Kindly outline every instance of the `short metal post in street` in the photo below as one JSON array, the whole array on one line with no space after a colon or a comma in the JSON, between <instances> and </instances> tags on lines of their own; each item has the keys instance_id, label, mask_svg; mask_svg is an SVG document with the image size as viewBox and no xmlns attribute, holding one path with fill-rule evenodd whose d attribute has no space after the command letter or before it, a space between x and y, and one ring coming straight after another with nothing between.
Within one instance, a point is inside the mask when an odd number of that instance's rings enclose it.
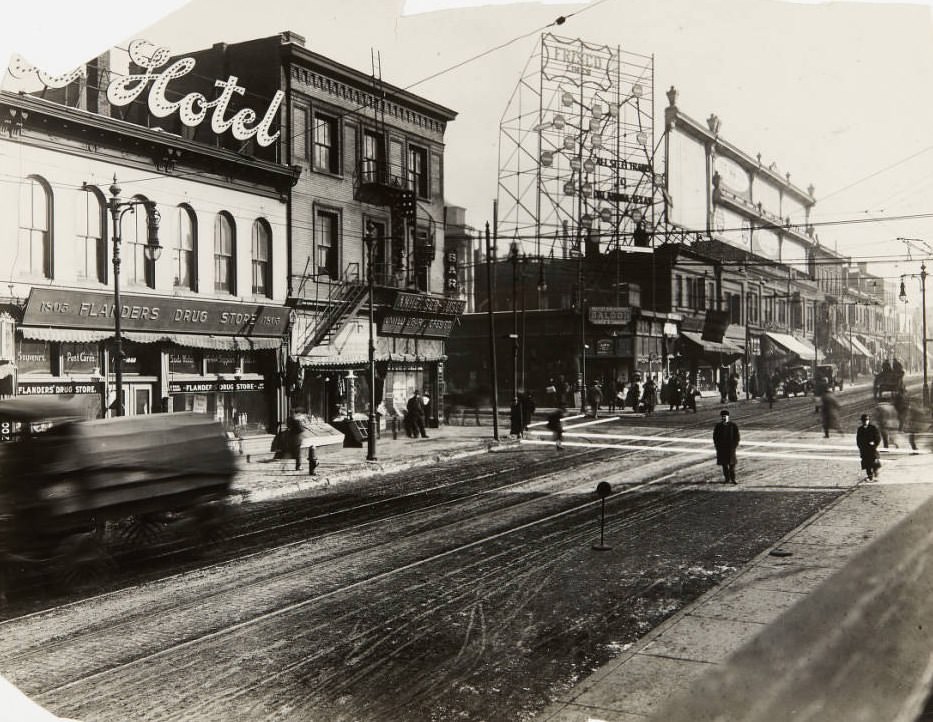
<instances>
[{"instance_id":1,"label":"short metal post in street","mask_svg":"<svg viewBox=\"0 0 933 722\"><path fill-rule=\"evenodd\" d=\"M123 397L123 357L121 316L122 318L122 304L120 288L121 248L122 239L121 226L123 216L128 212L135 213L137 206L144 206L147 216L147 243L144 250L145 259L152 263L154 272L154 265L160 256L162 248L159 243L158 234L161 217L154 201L146 200L121 201L120 196L121 190L114 175L112 184L109 188L111 196L106 203L112 219L112 242L113 248L112 263L114 276L114 351L112 360L114 372L115 388L114 414L121 417L126 413Z\"/></svg>"},{"instance_id":2,"label":"short metal post in street","mask_svg":"<svg viewBox=\"0 0 933 722\"><path fill-rule=\"evenodd\" d=\"M610 483L606 481L601 481L596 488L596 494L601 498L601 512L600 535L600 542L592 546L593 550L600 551L604 551L611 550L611 546L605 544L605 503L606 499L612 492Z\"/></svg>"},{"instance_id":3,"label":"short metal post in street","mask_svg":"<svg viewBox=\"0 0 933 722\"><path fill-rule=\"evenodd\" d=\"M376 432L377 428L376 413L376 401L375 384L376 380L375 365L374 312L374 280L373 257L374 245L377 239L375 226L370 222L367 227L364 239L366 244L367 256L368 310L368 355L369 377L369 405L366 461L376 461Z\"/></svg>"}]
</instances>

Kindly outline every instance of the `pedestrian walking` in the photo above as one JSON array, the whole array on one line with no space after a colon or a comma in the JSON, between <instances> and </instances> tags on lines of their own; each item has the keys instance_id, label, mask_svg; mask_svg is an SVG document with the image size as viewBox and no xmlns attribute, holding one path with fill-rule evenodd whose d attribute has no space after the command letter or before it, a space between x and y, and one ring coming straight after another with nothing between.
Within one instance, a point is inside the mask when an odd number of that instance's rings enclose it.
<instances>
[{"instance_id":1,"label":"pedestrian walking","mask_svg":"<svg viewBox=\"0 0 933 722\"><path fill-rule=\"evenodd\" d=\"M697 412L696 397L699 396L699 392L695 384L691 381L687 380L683 388L681 404L685 412L692 409L695 414Z\"/></svg>"},{"instance_id":2,"label":"pedestrian walking","mask_svg":"<svg viewBox=\"0 0 933 722\"><path fill-rule=\"evenodd\" d=\"M560 407L550 413L547 419L546 427L553 433L556 449L562 449L563 431L563 418L566 413L566 408Z\"/></svg>"},{"instance_id":3,"label":"pedestrian walking","mask_svg":"<svg viewBox=\"0 0 933 722\"><path fill-rule=\"evenodd\" d=\"M928 431L930 424L928 419L923 411L922 405L908 397L907 405L902 422L902 429L907 435L911 450L916 453L918 450L916 439L916 434Z\"/></svg>"},{"instance_id":4,"label":"pedestrian walking","mask_svg":"<svg viewBox=\"0 0 933 722\"><path fill-rule=\"evenodd\" d=\"M681 404L683 392L682 380L679 374L675 374L668 380L668 397L667 402L669 405L669 410L672 411L678 409Z\"/></svg>"},{"instance_id":5,"label":"pedestrian walking","mask_svg":"<svg viewBox=\"0 0 933 722\"><path fill-rule=\"evenodd\" d=\"M772 375L765 375L765 379L764 384L765 384L764 393L765 398L769 404L769 410L773 408L773 404L775 399L776 391L779 382L777 373L776 372Z\"/></svg>"},{"instance_id":6,"label":"pedestrian walking","mask_svg":"<svg viewBox=\"0 0 933 722\"><path fill-rule=\"evenodd\" d=\"M870 417L867 413L860 416L861 423L856 433L856 442L860 453L861 467L866 473L869 481L877 478L881 465L878 454L878 447L881 442L881 434L878 428L870 422Z\"/></svg>"},{"instance_id":7,"label":"pedestrian walking","mask_svg":"<svg viewBox=\"0 0 933 722\"><path fill-rule=\"evenodd\" d=\"M724 366L719 372L719 380L717 385L720 395L721 403L724 404L727 402L728 387L727 370Z\"/></svg>"},{"instance_id":8,"label":"pedestrian walking","mask_svg":"<svg viewBox=\"0 0 933 722\"><path fill-rule=\"evenodd\" d=\"M729 410L724 408L721 412L721 421L714 427L713 440L716 451L717 464L722 466L725 483L736 484L735 468L737 461L736 453L740 440L740 433L737 424L730 420Z\"/></svg>"},{"instance_id":9,"label":"pedestrian walking","mask_svg":"<svg viewBox=\"0 0 933 722\"><path fill-rule=\"evenodd\" d=\"M733 372L729 377L728 382L728 397L730 402L738 402L738 375Z\"/></svg>"},{"instance_id":10,"label":"pedestrian walking","mask_svg":"<svg viewBox=\"0 0 933 722\"><path fill-rule=\"evenodd\" d=\"M594 418L598 418L599 409L602 402L602 393L598 382L593 382L593 383L587 392L587 405L592 408L592 414Z\"/></svg>"},{"instance_id":11,"label":"pedestrian walking","mask_svg":"<svg viewBox=\"0 0 933 722\"><path fill-rule=\"evenodd\" d=\"M892 402L879 402L875 408L874 416L877 421L876 425L880 435L883 448L887 449L891 445L898 449L897 437L896 433L901 425L896 407Z\"/></svg>"},{"instance_id":12,"label":"pedestrian walking","mask_svg":"<svg viewBox=\"0 0 933 722\"><path fill-rule=\"evenodd\" d=\"M415 438L428 438L425 428L425 412L424 395L416 389L412 396L408 401L406 407L407 414L406 419L410 424L411 437Z\"/></svg>"},{"instance_id":13,"label":"pedestrian walking","mask_svg":"<svg viewBox=\"0 0 933 722\"><path fill-rule=\"evenodd\" d=\"M522 415L522 432L523 438L527 434L536 406L532 392L527 391L519 395L519 403L521 407Z\"/></svg>"},{"instance_id":14,"label":"pedestrian walking","mask_svg":"<svg viewBox=\"0 0 933 722\"><path fill-rule=\"evenodd\" d=\"M303 408L295 407L286 422L289 440L289 450L295 461L295 470L302 470L302 455L306 452L308 461L310 475L314 475L318 462L314 445L311 421Z\"/></svg>"},{"instance_id":15,"label":"pedestrian walking","mask_svg":"<svg viewBox=\"0 0 933 722\"><path fill-rule=\"evenodd\" d=\"M839 402L835 397L831 390L827 389L823 394L821 404L819 408L821 416L821 421L825 439L830 437L829 430L834 429L842 433L839 421Z\"/></svg>"},{"instance_id":16,"label":"pedestrian walking","mask_svg":"<svg viewBox=\"0 0 933 722\"><path fill-rule=\"evenodd\" d=\"M510 425L509 434L517 439L522 437L523 429L523 419L522 406L519 397L515 396L510 407Z\"/></svg>"},{"instance_id":17,"label":"pedestrian walking","mask_svg":"<svg viewBox=\"0 0 933 722\"><path fill-rule=\"evenodd\" d=\"M640 394L640 387L637 379L632 379L628 388L626 403L631 406L636 413L639 410Z\"/></svg>"},{"instance_id":18,"label":"pedestrian walking","mask_svg":"<svg viewBox=\"0 0 933 722\"><path fill-rule=\"evenodd\" d=\"M610 414L615 412L617 403L617 397L616 397L618 386L615 380L610 379L606 386L606 397L607 409Z\"/></svg>"},{"instance_id":19,"label":"pedestrian walking","mask_svg":"<svg viewBox=\"0 0 933 722\"><path fill-rule=\"evenodd\" d=\"M649 415L653 413L657 402L657 387L652 377L649 377L645 382L642 393L642 402L645 408L645 413Z\"/></svg>"}]
</instances>

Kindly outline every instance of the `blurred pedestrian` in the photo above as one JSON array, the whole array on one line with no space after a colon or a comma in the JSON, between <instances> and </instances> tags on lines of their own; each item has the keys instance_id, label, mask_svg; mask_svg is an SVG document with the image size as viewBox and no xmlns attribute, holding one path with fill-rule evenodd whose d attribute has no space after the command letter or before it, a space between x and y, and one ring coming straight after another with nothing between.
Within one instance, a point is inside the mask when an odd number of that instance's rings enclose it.
<instances>
[{"instance_id":1,"label":"blurred pedestrian","mask_svg":"<svg viewBox=\"0 0 933 722\"><path fill-rule=\"evenodd\" d=\"M697 411L696 397L699 396L699 391L694 383L688 379L683 387L681 405L684 411L692 410L695 414Z\"/></svg>"},{"instance_id":2,"label":"blurred pedestrian","mask_svg":"<svg viewBox=\"0 0 933 722\"><path fill-rule=\"evenodd\" d=\"M563 418L567 410L563 407L559 407L549 414L547 420L546 427L553 433L553 437L555 441L555 445L558 450L562 449L563 429Z\"/></svg>"},{"instance_id":3,"label":"blurred pedestrian","mask_svg":"<svg viewBox=\"0 0 933 722\"><path fill-rule=\"evenodd\" d=\"M534 413L536 409L536 405L533 396L531 392L527 391L519 395L519 401L522 412L522 433L523 437L526 435Z\"/></svg>"},{"instance_id":4,"label":"blurred pedestrian","mask_svg":"<svg viewBox=\"0 0 933 722\"><path fill-rule=\"evenodd\" d=\"M896 433L900 424L898 417L898 413L893 403L889 402L879 402L875 408L875 416L883 447L887 449L891 445L898 448Z\"/></svg>"},{"instance_id":5,"label":"blurred pedestrian","mask_svg":"<svg viewBox=\"0 0 933 722\"><path fill-rule=\"evenodd\" d=\"M770 375L766 374L764 384L764 396L769 404L769 410L773 408L778 382L778 376L777 373Z\"/></svg>"},{"instance_id":6,"label":"blurred pedestrian","mask_svg":"<svg viewBox=\"0 0 933 722\"><path fill-rule=\"evenodd\" d=\"M510 427L509 434L517 439L522 437L523 426L522 409L521 403L518 396L514 396L510 408Z\"/></svg>"},{"instance_id":7,"label":"blurred pedestrian","mask_svg":"<svg viewBox=\"0 0 933 722\"><path fill-rule=\"evenodd\" d=\"M649 377L645 382L642 393L642 399L645 409L645 413L649 415L653 413L657 402L657 387L652 377Z\"/></svg>"},{"instance_id":8,"label":"blurred pedestrian","mask_svg":"<svg viewBox=\"0 0 933 722\"><path fill-rule=\"evenodd\" d=\"M610 379L606 386L606 398L607 410L611 413L615 412L618 401L616 396L618 388L616 380Z\"/></svg>"},{"instance_id":9,"label":"blurred pedestrian","mask_svg":"<svg viewBox=\"0 0 933 722\"><path fill-rule=\"evenodd\" d=\"M922 405L917 403L908 397L908 403L903 417L902 426L903 431L907 434L909 443L912 451L917 452L916 434L929 431L930 425L928 417L924 414Z\"/></svg>"},{"instance_id":10,"label":"blurred pedestrian","mask_svg":"<svg viewBox=\"0 0 933 722\"><path fill-rule=\"evenodd\" d=\"M302 470L302 454L307 454L310 475L314 475L318 462L313 441L312 426L311 421L303 408L295 407L286 421L286 426L289 437L289 450L295 461L295 470Z\"/></svg>"},{"instance_id":11,"label":"blurred pedestrian","mask_svg":"<svg viewBox=\"0 0 933 722\"><path fill-rule=\"evenodd\" d=\"M819 408L821 416L821 421L825 439L830 437L829 430L834 429L842 433L839 421L839 402L835 397L831 390L827 389L823 394L821 403Z\"/></svg>"},{"instance_id":12,"label":"blurred pedestrian","mask_svg":"<svg viewBox=\"0 0 933 722\"><path fill-rule=\"evenodd\" d=\"M738 402L738 375L734 372L729 376L728 383L728 397L730 402Z\"/></svg>"},{"instance_id":13,"label":"blurred pedestrian","mask_svg":"<svg viewBox=\"0 0 933 722\"><path fill-rule=\"evenodd\" d=\"M727 368L723 367L719 369L719 380L717 385L720 395L721 403L724 404L727 402L728 384L726 369Z\"/></svg>"},{"instance_id":14,"label":"blurred pedestrian","mask_svg":"<svg viewBox=\"0 0 933 722\"><path fill-rule=\"evenodd\" d=\"M714 427L713 440L716 451L717 462L723 469L724 479L726 483L736 484L735 466L737 462L736 453L740 440L740 433L737 424L730 420L729 410L724 408L721 412L721 421Z\"/></svg>"},{"instance_id":15,"label":"blurred pedestrian","mask_svg":"<svg viewBox=\"0 0 933 722\"><path fill-rule=\"evenodd\" d=\"M592 408L592 414L594 418L598 418L599 409L602 402L602 393L598 382L594 381L587 392L587 405Z\"/></svg>"},{"instance_id":16,"label":"blurred pedestrian","mask_svg":"<svg viewBox=\"0 0 933 722\"><path fill-rule=\"evenodd\" d=\"M630 382L626 398L626 404L630 405L635 412L639 411L640 393L640 387L637 379L632 379Z\"/></svg>"},{"instance_id":17,"label":"blurred pedestrian","mask_svg":"<svg viewBox=\"0 0 933 722\"><path fill-rule=\"evenodd\" d=\"M670 377L668 384L668 397L667 402L669 405L669 410L672 411L678 409L681 404L683 392L682 380L679 374L675 374Z\"/></svg>"},{"instance_id":18,"label":"blurred pedestrian","mask_svg":"<svg viewBox=\"0 0 933 722\"><path fill-rule=\"evenodd\" d=\"M881 442L881 434L878 428L871 423L869 414L862 414L860 418L861 423L856 433L856 442L859 450L862 469L866 471L868 481L877 478L881 465L878 453L878 447Z\"/></svg>"}]
</instances>

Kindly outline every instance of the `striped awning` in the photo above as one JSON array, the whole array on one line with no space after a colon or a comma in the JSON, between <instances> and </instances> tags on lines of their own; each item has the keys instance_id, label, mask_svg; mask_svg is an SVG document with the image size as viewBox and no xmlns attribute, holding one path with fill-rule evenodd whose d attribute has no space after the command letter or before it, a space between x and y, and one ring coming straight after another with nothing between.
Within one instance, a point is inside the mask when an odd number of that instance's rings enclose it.
<instances>
[{"instance_id":1,"label":"striped awning","mask_svg":"<svg viewBox=\"0 0 933 722\"><path fill-rule=\"evenodd\" d=\"M43 327L20 326L18 330L22 333L24 338L32 340L64 342L98 342L113 337L113 331Z\"/></svg>"},{"instance_id":2,"label":"striped awning","mask_svg":"<svg viewBox=\"0 0 933 722\"><path fill-rule=\"evenodd\" d=\"M787 334L767 332L767 336L788 351L795 354L805 361L814 361L816 357L815 347L806 340Z\"/></svg>"}]
</instances>

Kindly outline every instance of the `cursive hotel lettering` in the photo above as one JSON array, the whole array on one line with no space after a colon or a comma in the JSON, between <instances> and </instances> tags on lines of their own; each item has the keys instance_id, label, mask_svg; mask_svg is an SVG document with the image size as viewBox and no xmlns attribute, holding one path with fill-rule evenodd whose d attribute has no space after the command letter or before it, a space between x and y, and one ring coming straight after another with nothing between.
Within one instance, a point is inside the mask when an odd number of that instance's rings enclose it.
<instances>
[{"instance_id":1,"label":"cursive hotel lettering","mask_svg":"<svg viewBox=\"0 0 933 722\"><path fill-rule=\"evenodd\" d=\"M146 40L134 40L129 44L128 51L133 62L146 70L144 74L131 74L111 81L107 89L107 98L112 105L123 106L130 104L142 94L149 82L153 81L148 97L148 108L155 117L166 117L176 112L184 125L194 128L204 120L209 109L213 109L211 124L212 129L217 135L229 129L236 140L247 140L255 136L257 144L264 147L270 145L279 135L279 131L269 136L269 130L276 117L284 95L283 90L276 91L264 116L256 125L249 127L258 117L255 111L249 108L243 108L230 118L225 118L229 103L234 94L245 95L245 88L237 85L238 77L230 75L226 81L215 80L215 86L222 89L220 95L210 102L201 93L191 92L178 101L171 101L166 98L166 91L171 80L179 78L191 72L197 62L192 58L185 58L174 62L159 74L153 72L169 61L168 48L158 47Z\"/></svg>"}]
</instances>

